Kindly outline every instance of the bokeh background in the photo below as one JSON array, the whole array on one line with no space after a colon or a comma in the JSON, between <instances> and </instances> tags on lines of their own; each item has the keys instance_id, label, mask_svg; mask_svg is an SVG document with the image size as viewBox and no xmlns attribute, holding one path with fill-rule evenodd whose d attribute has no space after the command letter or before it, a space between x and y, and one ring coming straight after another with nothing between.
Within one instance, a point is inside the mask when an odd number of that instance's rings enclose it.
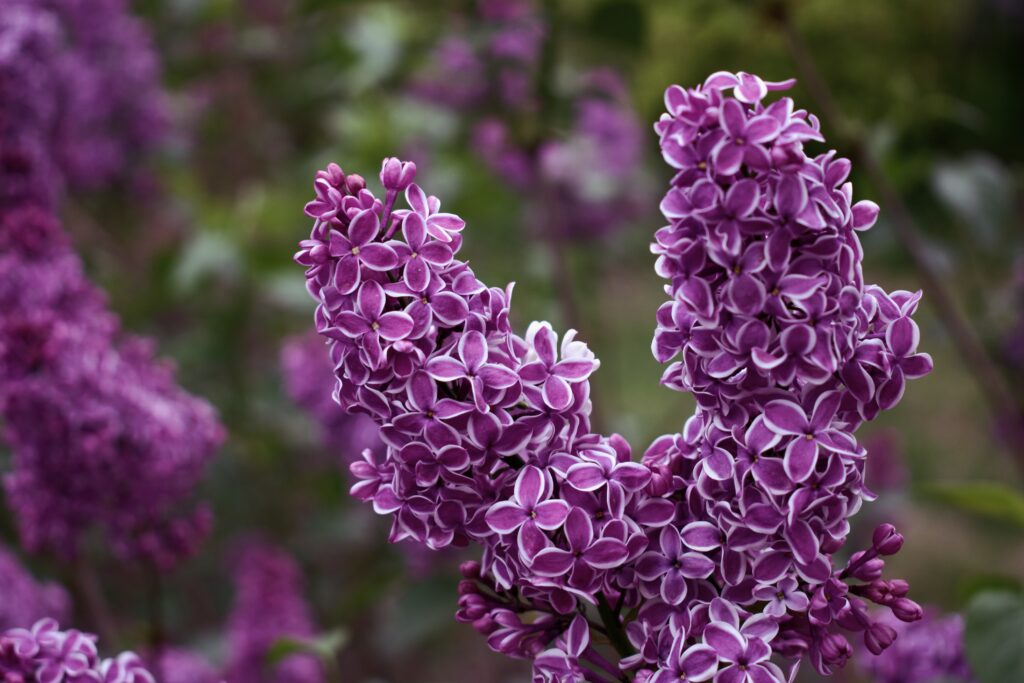
<instances>
[{"instance_id":1,"label":"bokeh background","mask_svg":"<svg viewBox=\"0 0 1024 683\"><path fill-rule=\"evenodd\" d=\"M165 579L167 639L218 661L224 658L224 621L234 593L231 568L241 542L256 537L283 547L298 561L317 626L336 653L345 682L528 681L528 667L491 653L471 628L454 623L458 558L386 545L387 524L348 497L346 466L367 436L351 424L324 424L332 378L293 345L310 327L313 307L291 256L312 222L302 214L315 171L331 160L374 181L382 156L415 160L423 186L468 221L465 250L478 276L494 286L516 280L515 325L522 329L535 318L578 329L603 363L593 382L599 428L624 434L638 452L661 433L678 431L693 407L688 398L658 386L661 369L649 353L655 311L663 297L647 245L661 222L657 204L672 171L661 161L651 125L659 116L666 85L699 83L713 70L750 71L771 80L800 77L793 94L799 104L822 115L829 143L854 160L855 195L882 204L881 220L865 237L867 279L889 288L922 289L922 349L934 355L936 370L911 386L900 406L865 428L875 467L867 479L883 496L854 519L854 534L867 534L879 520L895 520L908 540L890 573L910 580L913 598L944 611L962 611L980 590L1019 587L1024 575L1024 501L1021 497L1024 420L1024 93L1018 60L1024 39L1024 6L1013 0L809 0L784 3L730 0L548 0L544 2L362 2L338 0L141 0L134 5L155 36L172 124L143 180L99 193L75 194L63 209L66 224L92 278L106 289L126 328L157 338L161 353L176 360L181 384L215 404L230 434L201 485L217 521L201 552ZM127 647L147 629L146 581L95 541L85 554L101 581ZM956 345L927 285L931 276L949 291L957 315L994 365L1013 400L993 391L988 375ZM68 570L42 557L27 560L39 574L61 578ZM90 629L96 616L77 608L76 626ZM909 226L920 239L911 253L901 237ZM908 221L885 199L892 194L906 206ZM861 680L852 666L843 680Z\"/></svg>"}]
</instances>

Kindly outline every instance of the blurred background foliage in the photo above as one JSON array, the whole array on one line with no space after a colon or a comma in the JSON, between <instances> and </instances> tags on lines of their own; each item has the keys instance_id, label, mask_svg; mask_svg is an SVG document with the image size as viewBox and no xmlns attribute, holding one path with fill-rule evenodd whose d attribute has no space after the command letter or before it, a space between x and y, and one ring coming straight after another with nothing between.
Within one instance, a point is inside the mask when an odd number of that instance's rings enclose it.
<instances>
[{"instance_id":1,"label":"blurred background foliage","mask_svg":"<svg viewBox=\"0 0 1024 683\"><path fill-rule=\"evenodd\" d=\"M452 620L455 603L454 559L441 557L411 571L408 557L385 545L386 524L347 499L346 472L283 390L278 358L284 338L308 328L313 308L291 255L311 225L302 212L315 170L332 160L373 180L384 155L415 159L425 188L468 221L465 250L478 275L493 286L517 280L514 313L517 328L540 318L568 327L553 272L559 265L531 225L526 198L485 168L459 120L474 113L446 110L409 96L410 79L442 37L464 25L472 2L363 2L339 0L142 0L136 5L156 33L178 129L159 162L159 183L146 202L129 202L119 193L77 199L67 213L77 246L128 328L153 335L179 365L182 384L216 404L231 436L203 485L217 515L216 529L201 555L169 578L170 637L218 656L220 625L230 597L226 568L236 540L255 532L285 545L302 563L319 625L350 633L341 658L344 681L402 681L479 681L526 681L526 668L487 652L481 638ZM1024 97L1018 60L1024 35L1024 7L1013 0L806 0L787 3L797 27L850 123L848 131L824 131L842 154L860 140L878 157L924 233L928 254L974 328L1019 388L1023 339L1011 336L1024 311L1016 269L1024 256ZM1024 563L1019 475L972 379L973 369L958 356L926 302L921 312L923 348L935 356L936 371L913 386L901 406L870 426L909 468L909 486L889 492L854 521L861 534L882 517L894 518L908 540L891 573L909 579L915 599L954 611L985 586L1019 589ZM657 120L668 83L696 84L713 70L750 71L778 81L797 72L777 22L778 2L730 0L563 0L544 4L558 19L555 83L563 90L579 77L579 67L608 65L620 70L643 124ZM692 408L688 398L658 387L661 369L648 351L661 290L646 246L661 221L654 198L647 212L601 239L568 243L565 261L579 305L576 323L603 363L593 382L601 429L624 433L638 453L658 434L679 430ZM916 290L920 277L895 239L883 204L880 224L864 236L868 281ZM145 619L132 575L96 549L92 558L107 581L118 613ZM644 138L644 165L657 197L670 176L651 134ZM879 198L854 166L857 198ZM793 97L812 111L818 108L799 82Z\"/></svg>"}]
</instances>

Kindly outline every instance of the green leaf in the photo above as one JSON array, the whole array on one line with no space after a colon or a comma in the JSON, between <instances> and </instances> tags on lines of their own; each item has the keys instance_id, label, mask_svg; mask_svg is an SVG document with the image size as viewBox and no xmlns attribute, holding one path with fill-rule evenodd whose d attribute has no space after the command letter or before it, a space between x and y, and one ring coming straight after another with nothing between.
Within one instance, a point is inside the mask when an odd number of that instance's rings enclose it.
<instances>
[{"instance_id":1,"label":"green leaf","mask_svg":"<svg viewBox=\"0 0 1024 683\"><path fill-rule=\"evenodd\" d=\"M267 652L267 661L271 664L276 664L292 654L307 654L315 656L325 663L329 664L333 662L338 652L344 647L348 640L348 633L342 629L336 629L312 638L283 637L276 640Z\"/></svg>"},{"instance_id":2,"label":"green leaf","mask_svg":"<svg viewBox=\"0 0 1024 683\"><path fill-rule=\"evenodd\" d=\"M1004 485L992 482L966 482L968 483L928 484L918 488L918 493L927 500L947 504L962 511L984 519L1003 523L1024 529L1024 495Z\"/></svg>"},{"instance_id":3,"label":"green leaf","mask_svg":"<svg viewBox=\"0 0 1024 683\"><path fill-rule=\"evenodd\" d=\"M968 662L978 683L1006 683L1010 681L1024 681L1024 595L1006 591L993 591L979 594L970 603L966 612L966 651Z\"/></svg>"}]
</instances>

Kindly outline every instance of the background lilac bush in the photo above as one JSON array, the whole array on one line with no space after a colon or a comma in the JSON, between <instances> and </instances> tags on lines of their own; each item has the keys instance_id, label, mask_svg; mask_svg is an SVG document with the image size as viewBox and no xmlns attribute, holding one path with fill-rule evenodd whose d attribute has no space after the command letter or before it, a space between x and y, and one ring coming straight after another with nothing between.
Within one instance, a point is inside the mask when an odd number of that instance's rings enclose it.
<instances>
[{"instance_id":1,"label":"background lilac bush","mask_svg":"<svg viewBox=\"0 0 1024 683\"><path fill-rule=\"evenodd\" d=\"M0 8L0 294L4 308L0 369L5 405L3 556L0 566L0 626L30 629L41 616L57 617L60 631L41 625L42 650L24 633L0 645L2 662L17 641L30 658L51 657L54 642L85 651L85 667L113 669L119 651L134 650L158 680L234 680L243 666L253 680L454 681L526 681L530 666L493 653L472 627L454 621L462 563L480 551L429 551L409 539L388 545L388 524L346 493L359 480L347 469L376 438L371 419L333 411L331 359L311 331L312 306L289 257L310 226L301 214L315 170L335 160L376 187L381 157L414 159L420 184L468 223L459 255L488 286L516 282L510 318L494 324L535 340L529 320L548 320L560 334L573 327L601 362L586 384L593 432L619 435L573 476L617 463L626 441L649 468L688 452L723 471L746 473L751 463L699 446L706 435L731 456L745 413L724 408L767 374L807 379L830 353L792 354L799 331L764 339L750 326L740 347L736 317L771 318L779 264L705 256L702 278L727 292L710 311L684 282L676 240L693 226L680 201L661 197L687 193L696 176L672 148L667 167L651 125L666 108L662 94L670 82L693 87L718 70L800 80L784 95L817 116L829 146L807 141L811 158L831 147L852 162L853 199L881 204L877 225L859 235L867 279L895 292L925 292L914 318L937 368L855 435L868 452L865 471L845 467L841 497L880 494L853 515L843 549L825 548L839 571L881 523L894 522L906 540L884 575L906 579L926 618L906 627L872 611L873 634L905 636L875 660L857 634L840 680L1006 680L1020 600L1020 397L991 404L978 365L962 358L925 279L898 240L902 199L924 238L923 252L1016 395L1019 383L1020 100L1010 57L1022 27L1019 11L995 0L911 3L539 1L421 3L234 0L212 3L99 0L14 2ZM553 615L536 633L566 634L545 646L544 665L555 669L590 646L614 659L601 633L584 645L579 626ZM779 580L782 598L760 589L755 609L800 611L807 579ZM889 388L878 407L889 407L900 385L869 360L842 382ZM587 534L575 514L573 541L552 532L547 560L558 570ZM736 223L775 214L778 188L752 170L763 205ZM845 279L846 268L820 254L790 270ZM678 331L695 316L722 324L719 336L688 339ZM264 592L281 614L270 625L245 604ZM175 527L145 535L152 498ZM693 474L699 501L721 494L701 466ZM699 513L719 524L750 523L719 504ZM837 413L874 418L873 402L844 400ZM793 551L785 525L759 534L781 550ZM725 568L739 552L727 546L700 552ZM519 643L508 623L490 642L510 650ZM419 466L424 483L461 459ZM663 602L659 579L643 580L646 602ZM717 252L731 245L720 231L699 238ZM663 265L652 275L651 235L658 233ZM579 381L566 414L582 425ZM573 561L581 578L615 572ZM464 583L461 616L480 607ZM865 151L880 162L885 186L863 161ZM126 657L114 676L144 676ZM859 357L890 342L876 331ZM586 491L572 502L592 512L595 495ZM420 413L432 399L428 390L408 405ZM825 306L839 295L831 284L820 283ZM431 528L434 546L446 543L449 529ZM738 368L749 378L735 386L724 373ZM663 553L659 526L643 534ZM759 490L773 504L796 494ZM833 94L831 107L821 105L821 81ZM908 651L922 667L902 671ZM806 79L808 53L820 79ZM546 406L539 367L537 405ZM832 219L812 190L822 221ZM487 363L509 362L489 348ZM887 301L867 288L862 301ZM808 664L799 680L818 680Z\"/></svg>"}]
</instances>

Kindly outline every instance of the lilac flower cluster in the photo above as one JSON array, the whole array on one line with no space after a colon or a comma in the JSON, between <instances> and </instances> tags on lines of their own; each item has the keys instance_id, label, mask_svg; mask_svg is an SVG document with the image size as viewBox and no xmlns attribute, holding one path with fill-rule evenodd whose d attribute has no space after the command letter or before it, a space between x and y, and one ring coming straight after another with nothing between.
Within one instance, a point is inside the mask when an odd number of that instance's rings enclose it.
<instances>
[{"instance_id":1,"label":"lilac flower cluster","mask_svg":"<svg viewBox=\"0 0 1024 683\"><path fill-rule=\"evenodd\" d=\"M50 582L37 582L8 549L0 545L0 595L4 596L0 604L0 630L31 624L44 617L51 617L61 620L66 619L70 611L70 599L66 591L60 585Z\"/></svg>"},{"instance_id":2,"label":"lilac flower cluster","mask_svg":"<svg viewBox=\"0 0 1024 683\"><path fill-rule=\"evenodd\" d=\"M534 661L534 681L608 681L631 669L637 681L782 682L785 675L770 657L805 658L826 674L845 663L852 649L840 631L862 632L868 648L878 653L893 641L894 630L868 613L867 601L886 606L905 622L920 618L920 608L907 598L907 583L880 579L885 557L898 551L904 539L888 524L877 528L870 547L835 567L831 556L843 546L851 517L872 495L863 484L865 455L851 432L901 397L905 380L928 372L931 359L917 352L917 329L910 317L920 296L863 285L856 230L870 227L878 208L863 202L852 206L847 163L831 154L806 157L802 142L821 139L816 120L785 99L768 106L761 103L771 85L746 74L716 74L697 90L669 89L667 114L657 125L667 160L680 169L662 206L671 224L657 233L658 272L670 280L653 348L660 361L684 355L666 371L665 384L695 394L699 408L680 434L658 438L638 464L624 438L591 433L589 379L599 363L572 329L560 338L548 323L532 323L521 338L510 329L510 289L487 288L457 256L465 223L416 185L414 164L388 158L381 169L382 198L334 164L318 173L306 212L316 221L295 259L306 268L307 288L318 304L314 325L327 340L341 408L376 420L386 449L383 456L369 451L350 468L358 480L351 493L393 518L391 540L413 539L435 549L479 543L482 559L464 565L457 617L483 633L494 650ZM614 646L619 662L608 661L606 645ZM408 209L395 206L403 192Z\"/></svg>"},{"instance_id":3,"label":"lilac flower cluster","mask_svg":"<svg viewBox=\"0 0 1024 683\"><path fill-rule=\"evenodd\" d=\"M146 27L130 14L127 0L6 0L0 8L0 188L0 204L15 196L31 196L42 202L52 202L65 187L90 190L127 176L131 159L137 158L140 150L152 149L166 131L165 98L160 85L157 59Z\"/></svg>"},{"instance_id":4,"label":"lilac flower cluster","mask_svg":"<svg viewBox=\"0 0 1024 683\"><path fill-rule=\"evenodd\" d=\"M0 220L0 266L5 274L0 287L0 408L5 424L5 436L13 451L13 470L3 478L9 505L14 509L23 544L32 551L49 550L67 558L75 554L81 535L95 523L103 526L119 555L141 559L164 568L193 551L210 526L210 513L204 506L182 509L224 433L210 405L177 387L171 366L155 358L150 341L121 334L117 319L106 308L103 296L90 284L58 223L48 211L29 205L8 210Z\"/></svg>"},{"instance_id":5,"label":"lilac flower cluster","mask_svg":"<svg viewBox=\"0 0 1024 683\"><path fill-rule=\"evenodd\" d=\"M332 395L334 386L331 366L324 347L324 342L315 332L294 337L286 341L281 350L280 367L288 396L315 421L321 430L320 440L347 465L358 459L363 450L376 447L380 444L376 424L365 415L352 415L339 411Z\"/></svg>"},{"instance_id":6,"label":"lilac flower cluster","mask_svg":"<svg viewBox=\"0 0 1024 683\"><path fill-rule=\"evenodd\" d=\"M927 611L920 621L908 624L895 619L887 619L887 623L898 635L896 642L888 650L876 656L866 652L859 653L858 665L876 683L973 683L974 679L965 658L964 643L964 625L962 617L956 614L943 617Z\"/></svg>"},{"instance_id":7,"label":"lilac flower cluster","mask_svg":"<svg viewBox=\"0 0 1024 683\"><path fill-rule=\"evenodd\" d=\"M128 651L113 658L101 659L97 650L95 636L74 630L61 631L54 619L40 619L30 628L13 628L0 633L0 674L4 681L25 683L156 683L156 679L146 668L138 656Z\"/></svg>"},{"instance_id":8,"label":"lilac flower cluster","mask_svg":"<svg viewBox=\"0 0 1024 683\"><path fill-rule=\"evenodd\" d=\"M309 608L302 597L302 576L294 560L282 551L267 545L252 544L241 552L237 562L235 603L228 624L231 654L226 679L254 683L319 683L323 681L322 667L315 658L304 654L290 655L274 666L267 664L267 652L278 639L285 637L307 637L315 632Z\"/></svg>"},{"instance_id":9,"label":"lilac flower cluster","mask_svg":"<svg viewBox=\"0 0 1024 683\"><path fill-rule=\"evenodd\" d=\"M570 101L571 118L563 124L566 134L557 136L538 130L544 127L538 118L546 114L536 87L548 26L532 0L482 0L477 6L477 31L454 32L439 44L414 85L414 92L423 98L464 115L468 110L482 113L469 123L472 146L484 164L523 195L540 201L530 207L537 214L528 221L543 233L556 231L573 238L601 237L621 227L646 209L647 187L641 172L643 131L620 76L608 67L582 74L574 91L565 94Z\"/></svg>"}]
</instances>

